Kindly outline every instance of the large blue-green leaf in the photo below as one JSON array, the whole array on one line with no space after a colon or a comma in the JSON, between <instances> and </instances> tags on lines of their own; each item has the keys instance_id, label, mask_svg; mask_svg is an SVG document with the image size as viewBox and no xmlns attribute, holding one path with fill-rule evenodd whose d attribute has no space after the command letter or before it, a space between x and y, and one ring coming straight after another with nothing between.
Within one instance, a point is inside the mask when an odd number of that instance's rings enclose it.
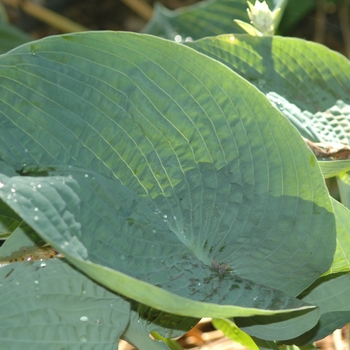
<instances>
[{"instance_id":1,"label":"large blue-green leaf","mask_svg":"<svg viewBox=\"0 0 350 350\"><path fill-rule=\"evenodd\" d=\"M98 285L66 263L58 259L39 261L27 263L15 263L0 267L0 303L1 309L0 332L0 340L2 349L15 350L23 348L37 350L58 349L76 349L80 348L89 349L116 349L119 338L126 329L129 322L130 307L129 302Z\"/></svg>"},{"instance_id":2,"label":"large blue-green leaf","mask_svg":"<svg viewBox=\"0 0 350 350\"><path fill-rule=\"evenodd\" d=\"M185 46L149 36L127 33L83 33L49 38L22 46L0 58L0 74L2 78L0 105L1 159L23 176L13 177L2 176L1 198L41 235L78 267L105 286L153 307L169 312L198 317L207 316L222 317L267 314L305 307L290 296L296 296L330 267L335 247L335 224L333 210L323 178L313 156L297 132L257 89L223 65ZM311 328L318 313L312 310L303 319Z\"/></svg>"}]
</instances>

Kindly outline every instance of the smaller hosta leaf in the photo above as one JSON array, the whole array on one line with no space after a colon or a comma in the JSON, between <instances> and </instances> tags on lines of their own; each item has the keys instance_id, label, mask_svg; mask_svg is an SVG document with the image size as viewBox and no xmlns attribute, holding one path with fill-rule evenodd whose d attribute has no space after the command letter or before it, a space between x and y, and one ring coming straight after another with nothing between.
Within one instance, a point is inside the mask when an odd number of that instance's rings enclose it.
<instances>
[{"instance_id":1,"label":"smaller hosta leaf","mask_svg":"<svg viewBox=\"0 0 350 350\"><path fill-rule=\"evenodd\" d=\"M0 201L0 239L5 239L21 224L22 220L11 208L4 203L5 202ZM0 174L3 174L7 176L16 176L17 174L14 168L2 160L0 155Z\"/></svg>"},{"instance_id":2,"label":"smaller hosta leaf","mask_svg":"<svg viewBox=\"0 0 350 350\"><path fill-rule=\"evenodd\" d=\"M315 327L301 336L296 339L289 341L285 341L285 343L291 343L295 344L301 348L326 337L332 334L335 330L343 328L347 324L349 323L350 319L350 311L334 311L332 312L326 313L321 316L320 320Z\"/></svg>"},{"instance_id":3,"label":"smaller hosta leaf","mask_svg":"<svg viewBox=\"0 0 350 350\"><path fill-rule=\"evenodd\" d=\"M322 142L332 142L339 143L345 145L350 145L350 105L341 100L336 100L332 106L323 111L318 111L315 113L308 111L303 111L304 121L312 125L313 129L317 131L318 139Z\"/></svg>"},{"instance_id":4,"label":"smaller hosta leaf","mask_svg":"<svg viewBox=\"0 0 350 350\"><path fill-rule=\"evenodd\" d=\"M3 4L1 2L0 5L0 21L4 21L6 22L8 21L8 17L7 12Z\"/></svg>"},{"instance_id":5,"label":"smaller hosta leaf","mask_svg":"<svg viewBox=\"0 0 350 350\"><path fill-rule=\"evenodd\" d=\"M235 324L235 323L228 319L213 319L212 321L213 325L216 329L221 330L224 334L226 336L232 340L233 340L239 343L245 347L252 350L257 350L259 349L253 340L249 335L238 328Z\"/></svg>"},{"instance_id":6,"label":"smaller hosta leaf","mask_svg":"<svg viewBox=\"0 0 350 350\"><path fill-rule=\"evenodd\" d=\"M333 262L330 268L324 275L333 274L343 272L350 272L350 228L349 224L350 220L350 211L345 206L334 199L332 199L335 214L337 231L337 242L336 249Z\"/></svg>"},{"instance_id":7,"label":"smaller hosta leaf","mask_svg":"<svg viewBox=\"0 0 350 350\"><path fill-rule=\"evenodd\" d=\"M126 300L100 286L59 258L45 261L25 262L13 263L0 268L0 287L1 299L0 340L2 349L15 350L22 349L24 343L26 349L35 350L48 350L75 349L82 348L87 349L116 350L119 338L126 328L129 321L130 305Z\"/></svg>"},{"instance_id":8,"label":"smaller hosta leaf","mask_svg":"<svg viewBox=\"0 0 350 350\"><path fill-rule=\"evenodd\" d=\"M349 87L348 82L350 75L349 68L350 64L348 59L338 53L319 44L296 38L289 38L276 36L272 37L254 37L247 35L235 35L227 34L213 38L206 38L186 45L220 61L241 75L266 94L270 92L277 93L291 103L295 104L303 111L308 111L314 114L319 111L330 111L333 117L340 113L348 114L349 95L348 97Z\"/></svg>"},{"instance_id":9,"label":"smaller hosta leaf","mask_svg":"<svg viewBox=\"0 0 350 350\"><path fill-rule=\"evenodd\" d=\"M1 39L0 44L0 54L2 54L16 47L32 40L32 38L27 34L16 27L12 25L3 18L0 18L0 35Z\"/></svg>"},{"instance_id":10,"label":"smaller hosta leaf","mask_svg":"<svg viewBox=\"0 0 350 350\"><path fill-rule=\"evenodd\" d=\"M350 160L333 160L329 161L319 161L319 164L322 172L325 178L328 178L340 175L345 172L350 171Z\"/></svg>"},{"instance_id":11,"label":"smaller hosta leaf","mask_svg":"<svg viewBox=\"0 0 350 350\"><path fill-rule=\"evenodd\" d=\"M170 337L171 333L173 337L182 335L187 332L183 329L189 330L192 326L198 322L198 320L169 314L140 305L139 310L131 310L130 321L127 328L121 337L128 342L131 343L139 349L175 349L171 346L174 342L170 340L167 343L166 334ZM152 340L149 335L154 333L158 334L160 333L165 336L164 341L161 336L154 338L160 340ZM152 315L152 318L143 318L140 312L145 316L147 308L149 312L148 316ZM159 325L159 323L164 325L168 324L169 329ZM182 349L179 345L175 350ZM180 327L184 330L179 331ZM171 328L174 327L174 333ZM169 347L165 344L171 344Z\"/></svg>"},{"instance_id":12,"label":"smaller hosta leaf","mask_svg":"<svg viewBox=\"0 0 350 350\"><path fill-rule=\"evenodd\" d=\"M247 33L239 24L234 23L234 19L246 24L251 27L249 23L250 20L247 14L247 0L205 0L190 6L180 8L172 11L159 4L156 4L153 17L143 30L143 32L173 40L180 41L191 41L205 37L228 33ZM266 0L271 9L277 3L272 0Z\"/></svg>"},{"instance_id":13,"label":"smaller hosta leaf","mask_svg":"<svg viewBox=\"0 0 350 350\"><path fill-rule=\"evenodd\" d=\"M350 173L348 172L344 172L337 177L337 181L339 189L340 196L342 204L344 205L348 208L350 208Z\"/></svg>"},{"instance_id":14,"label":"smaller hosta leaf","mask_svg":"<svg viewBox=\"0 0 350 350\"><path fill-rule=\"evenodd\" d=\"M319 128L321 124L326 125L326 119L317 120L316 126L312 122L313 114L308 111L303 111L294 104L288 101L287 99L275 92L267 92L266 96L273 105L291 121L293 125L297 128L301 135L311 141L317 142L321 142L323 139L319 132ZM337 139L335 131L328 125L327 128L323 128L323 135L327 134L327 140L332 140Z\"/></svg>"},{"instance_id":15,"label":"smaller hosta leaf","mask_svg":"<svg viewBox=\"0 0 350 350\"><path fill-rule=\"evenodd\" d=\"M319 312L318 308L314 314L309 313L305 313L305 311L300 311L291 315L281 315L263 316L265 317L257 316L242 318L235 318L234 320L238 327L250 335L261 339L273 341L287 339L286 335L294 334L294 337L298 337L306 331L311 329L317 322L319 318Z\"/></svg>"},{"instance_id":16,"label":"smaller hosta leaf","mask_svg":"<svg viewBox=\"0 0 350 350\"><path fill-rule=\"evenodd\" d=\"M5 202L0 201L0 239L4 239L6 238L21 224L22 220L11 208L4 203Z\"/></svg>"},{"instance_id":17,"label":"smaller hosta leaf","mask_svg":"<svg viewBox=\"0 0 350 350\"><path fill-rule=\"evenodd\" d=\"M350 275L339 275L337 276L329 276L316 282L314 286L310 287L307 295L302 298L304 301L312 303L318 306L321 314L320 319L316 326L304 334L297 338L284 342L299 345L306 345L323 338L334 332L337 328L342 328L345 324L350 322Z\"/></svg>"},{"instance_id":18,"label":"smaller hosta leaf","mask_svg":"<svg viewBox=\"0 0 350 350\"><path fill-rule=\"evenodd\" d=\"M285 35L289 35L292 29L307 15L312 12L315 7L317 3L313 0L294 0L292 1L287 1L287 3L284 14L281 21L279 28L279 32Z\"/></svg>"},{"instance_id":19,"label":"smaller hosta leaf","mask_svg":"<svg viewBox=\"0 0 350 350\"><path fill-rule=\"evenodd\" d=\"M11 235L0 248L0 264L11 262L36 260L43 259L47 259L53 257L57 254L51 247L45 245L45 241L42 240L40 236L38 236L34 230L24 222L20 222L22 223L15 229Z\"/></svg>"},{"instance_id":20,"label":"smaller hosta leaf","mask_svg":"<svg viewBox=\"0 0 350 350\"><path fill-rule=\"evenodd\" d=\"M255 337L251 337L259 348L261 350L280 350L279 346L273 341L269 341Z\"/></svg>"},{"instance_id":21,"label":"smaller hosta leaf","mask_svg":"<svg viewBox=\"0 0 350 350\"><path fill-rule=\"evenodd\" d=\"M169 348L169 349L174 350L183 350L183 349L177 341L172 339L162 337L158 332L152 332L151 334L154 339L161 340L166 343Z\"/></svg>"},{"instance_id":22,"label":"smaller hosta leaf","mask_svg":"<svg viewBox=\"0 0 350 350\"><path fill-rule=\"evenodd\" d=\"M350 125L348 116L350 112L349 86L350 74L350 64L348 59L338 53L318 44L295 38L277 37L255 37L237 34L239 35L224 35L213 38L205 38L199 41L185 44L223 63L249 81L265 94L282 113L296 126L303 136L313 141L339 142L349 144Z\"/></svg>"},{"instance_id":23,"label":"smaller hosta leaf","mask_svg":"<svg viewBox=\"0 0 350 350\"><path fill-rule=\"evenodd\" d=\"M181 336L187 332L197 324L200 320L199 318L195 318L171 314L161 311L152 308L142 304L138 303L132 303L131 308L133 313L131 319L137 315L136 322L137 320L138 327L145 329L147 333L157 332L159 334L163 337L168 338L175 338Z\"/></svg>"},{"instance_id":24,"label":"smaller hosta leaf","mask_svg":"<svg viewBox=\"0 0 350 350\"><path fill-rule=\"evenodd\" d=\"M247 4L245 0L207 0L199 3L172 11L159 4L156 4L153 17L143 30L144 33L160 36L171 40L182 41L190 41L210 36L233 32L245 33L239 26L234 24L233 19L249 21L246 10Z\"/></svg>"}]
</instances>

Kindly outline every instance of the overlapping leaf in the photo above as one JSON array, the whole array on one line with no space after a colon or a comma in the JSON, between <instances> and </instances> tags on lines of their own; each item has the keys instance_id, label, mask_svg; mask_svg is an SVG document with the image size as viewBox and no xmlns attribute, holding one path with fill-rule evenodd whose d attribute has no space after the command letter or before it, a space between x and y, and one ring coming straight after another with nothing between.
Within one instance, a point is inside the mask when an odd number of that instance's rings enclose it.
<instances>
[{"instance_id":1,"label":"overlapping leaf","mask_svg":"<svg viewBox=\"0 0 350 350\"><path fill-rule=\"evenodd\" d=\"M348 143L350 132L349 114L350 94L350 63L345 57L318 44L295 38L269 37L253 37L246 35L225 35L213 38L208 38L192 43L186 44L205 54L222 62L249 81L262 91L281 112L285 114L304 136L314 141L330 141Z\"/></svg>"},{"instance_id":2,"label":"overlapping leaf","mask_svg":"<svg viewBox=\"0 0 350 350\"><path fill-rule=\"evenodd\" d=\"M0 39L1 37L0 44L0 54L4 53L20 45L28 42L32 40L30 36L24 32L23 32L16 27L9 23L6 18L1 18L2 12L1 13L2 8L0 8Z\"/></svg>"},{"instance_id":3,"label":"overlapping leaf","mask_svg":"<svg viewBox=\"0 0 350 350\"><path fill-rule=\"evenodd\" d=\"M290 35L292 30L297 26L299 22L303 20L306 16L314 10L317 4L316 0L295 0L291 1L287 1L287 5L282 19L280 24L278 28L278 33L281 33L283 35Z\"/></svg>"},{"instance_id":4,"label":"overlapping leaf","mask_svg":"<svg viewBox=\"0 0 350 350\"><path fill-rule=\"evenodd\" d=\"M45 250L41 250L46 243L41 237L37 235L35 231L27 224L22 220L19 225L12 232L8 239L1 245L0 250L0 263L6 262L6 263L10 262L19 261L31 260L31 254L36 254L40 251L42 254ZM41 259L39 257L37 260ZM53 250L51 247L51 251Z\"/></svg>"},{"instance_id":5,"label":"overlapping leaf","mask_svg":"<svg viewBox=\"0 0 350 350\"><path fill-rule=\"evenodd\" d=\"M337 228L337 244L332 265L329 270L326 274L331 274L350 271L350 228L349 224L350 220L350 211L345 206L333 199L332 201L335 213Z\"/></svg>"},{"instance_id":6,"label":"overlapping leaf","mask_svg":"<svg viewBox=\"0 0 350 350\"><path fill-rule=\"evenodd\" d=\"M350 295L349 291L350 287L350 275L341 275L339 276L333 275L314 286L307 295L303 297L303 300L307 301L319 306L321 313L320 322L312 329L296 339L295 339L288 342L299 345L306 345L323 338L332 333L337 329L342 327L349 322L350 316Z\"/></svg>"},{"instance_id":7,"label":"overlapping leaf","mask_svg":"<svg viewBox=\"0 0 350 350\"><path fill-rule=\"evenodd\" d=\"M213 319L212 322L213 326L217 329L221 330L226 337L235 341L249 349L253 350L257 350L259 349L250 336L241 330L231 321L227 319Z\"/></svg>"},{"instance_id":8,"label":"overlapping leaf","mask_svg":"<svg viewBox=\"0 0 350 350\"><path fill-rule=\"evenodd\" d=\"M339 176L337 178L337 182L339 189L341 200L342 203L348 208L350 208L350 173L348 172L346 173L339 174Z\"/></svg>"},{"instance_id":9,"label":"overlapping leaf","mask_svg":"<svg viewBox=\"0 0 350 350\"><path fill-rule=\"evenodd\" d=\"M237 25L232 20L237 19L244 21L249 21L246 9L247 5L246 0L207 0L199 3L172 11L159 4L155 5L153 17L143 30L144 33L160 36L171 40L182 41L189 41L199 39L204 37L234 32L241 33L245 32Z\"/></svg>"},{"instance_id":10,"label":"overlapping leaf","mask_svg":"<svg viewBox=\"0 0 350 350\"><path fill-rule=\"evenodd\" d=\"M322 172L325 178L328 178L341 175L345 172L349 171L350 169L350 160L333 160L331 161L319 161L319 164Z\"/></svg>"},{"instance_id":11,"label":"overlapping leaf","mask_svg":"<svg viewBox=\"0 0 350 350\"><path fill-rule=\"evenodd\" d=\"M38 261L27 263L13 263L0 268L1 317L0 326L0 335L1 345L4 349L15 350L23 348L37 350L71 348L97 349L115 349L120 337L127 327L129 321L130 307L129 302L98 285L66 263L57 259Z\"/></svg>"},{"instance_id":12,"label":"overlapping leaf","mask_svg":"<svg viewBox=\"0 0 350 350\"><path fill-rule=\"evenodd\" d=\"M14 213L12 209L8 207L5 203L1 202L0 203L0 235L1 239L7 238L18 226L22 220L18 215Z\"/></svg>"},{"instance_id":13,"label":"overlapping leaf","mask_svg":"<svg viewBox=\"0 0 350 350\"><path fill-rule=\"evenodd\" d=\"M153 307L170 312L199 317L206 315L221 317L267 314L304 306L293 298L330 267L335 246L335 226L332 206L320 172L312 155L294 129L260 92L226 67L185 46L148 36L122 33L84 33L50 38L23 46L0 58L1 89L0 110L1 159L21 176L13 177L2 176L1 198L43 237L66 255L68 259L90 276L112 289ZM302 319L311 327L317 318L317 312L310 312Z\"/></svg>"}]
</instances>

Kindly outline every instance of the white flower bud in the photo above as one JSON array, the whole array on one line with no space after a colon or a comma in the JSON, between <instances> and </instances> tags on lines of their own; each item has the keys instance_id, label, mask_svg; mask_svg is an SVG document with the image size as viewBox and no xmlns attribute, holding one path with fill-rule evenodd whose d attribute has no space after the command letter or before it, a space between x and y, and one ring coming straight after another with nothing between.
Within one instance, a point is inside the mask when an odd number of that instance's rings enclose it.
<instances>
[{"instance_id":1,"label":"white flower bud","mask_svg":"<svg viewBox=\"0 0 350 350\"><path fill-rule=\"evenodd\" d=\"M248 1L247 1L249 8L247 9L248 15L253 26L263 34L266 35L273 35L275 30L275 21L280 10L279 8L272 12L265 1L261 3L257 0L256 1L254 6Z\"/></svg>"}]
</instances>

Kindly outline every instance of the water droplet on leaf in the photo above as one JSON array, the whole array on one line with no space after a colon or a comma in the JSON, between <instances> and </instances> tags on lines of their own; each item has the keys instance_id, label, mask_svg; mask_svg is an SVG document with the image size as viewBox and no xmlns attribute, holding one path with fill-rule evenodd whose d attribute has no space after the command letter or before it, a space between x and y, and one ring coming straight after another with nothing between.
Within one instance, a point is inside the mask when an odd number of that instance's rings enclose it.
<instances>
[{"instance_id":1,"label":"water droplet on leaf","mask_svg":"<svg viewBox=\"0 0 350 350\"><path fill-rule=\"evenodd\" d=\"M87 342L87 337L85 336L83 336L80 338L81 342Z\"/></svg>"}]
</instances>

